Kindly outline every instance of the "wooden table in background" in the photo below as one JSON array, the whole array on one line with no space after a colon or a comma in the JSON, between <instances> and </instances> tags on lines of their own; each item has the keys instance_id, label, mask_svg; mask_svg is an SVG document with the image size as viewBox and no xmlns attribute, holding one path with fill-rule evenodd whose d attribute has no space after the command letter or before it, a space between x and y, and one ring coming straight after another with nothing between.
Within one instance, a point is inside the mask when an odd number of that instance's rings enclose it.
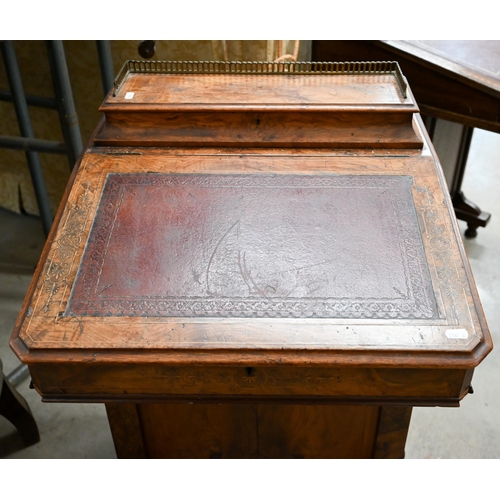
<instances>
[{"instance_id":1,"label":"wooden table in background","mask_svg":"<svg viewBox=\"0 0 500 500\"><path fill-rule=\"evenodd\" d=\"M370 41L321 41L313 41L313 59L317 61L330 60L350 61L377 60L397 60L411 86L433 143L444 171L457 218L466 221L468 225L465 236L476 237L478 227L485 227L490 219L490 214L481 210L478 206L466 198L461 188L474 127L500 133L500 41L457 40L419 41L398 40Z\"/></svg>"},{"instance_id":2,"label":"wooden table in background","mask_svg":"<svg viewBox=\"0 0 500 500\"><path fill-rule=\"evenodd\" d=\"M45 402L105 402L118 457L199 458L402 458L413 406L457 406L469 390L474 369L493 348L443 177L411 92L395 63L340 64L184 63L128 62L101 108L106 115L72 177L10 342L15 352L29 367L35 387Z\"/></svg>"}]
</instances>

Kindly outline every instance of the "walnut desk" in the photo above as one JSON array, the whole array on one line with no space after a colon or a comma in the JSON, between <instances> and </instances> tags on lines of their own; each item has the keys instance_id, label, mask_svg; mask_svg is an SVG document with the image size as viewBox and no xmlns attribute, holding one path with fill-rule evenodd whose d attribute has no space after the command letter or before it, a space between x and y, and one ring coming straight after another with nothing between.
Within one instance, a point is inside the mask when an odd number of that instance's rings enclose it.
<instances>
[{"instance_id":1,"label":"walnut desk","mask_svg":"<svg viewBox=\"0 0 500 500\"><path fill-rule=\"evenodd\" d=\"M105 402L118 457L278 458L283 457L385 458L403 457L412 406L456 406L469 391L473 370L493 348L446 188L444 177L423 127L413 95L396 63L326 64L294 63L185 63L128 61L101 108L106 116L76 168L13 333L10 346L29 367L34 386L46 402Z\"/></svg>"}]
</instances>

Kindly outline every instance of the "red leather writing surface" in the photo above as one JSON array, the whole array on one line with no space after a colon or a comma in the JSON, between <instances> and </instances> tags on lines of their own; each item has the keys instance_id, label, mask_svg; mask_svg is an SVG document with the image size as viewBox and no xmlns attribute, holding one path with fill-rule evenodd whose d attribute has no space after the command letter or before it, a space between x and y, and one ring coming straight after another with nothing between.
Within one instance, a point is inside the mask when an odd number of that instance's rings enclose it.
<instances>
[{"instance_id":1,"label":"red leather writing surface","mask_svg":"<svg viewBox=\"0 0 500 500\"><path fill-rule=\"evenodd\" d=\"M437 318L437 310L411 193L411 176L282 175L109 174L65 315L184 316L394 318Z\"/></svg>"}]
</instances>

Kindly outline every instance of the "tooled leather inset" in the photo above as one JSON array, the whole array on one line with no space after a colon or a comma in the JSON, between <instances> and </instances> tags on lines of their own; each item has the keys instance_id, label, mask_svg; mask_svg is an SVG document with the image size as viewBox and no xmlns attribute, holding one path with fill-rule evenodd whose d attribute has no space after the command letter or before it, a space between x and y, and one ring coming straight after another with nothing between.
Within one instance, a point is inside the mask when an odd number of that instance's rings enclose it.
<instances>
[{"instance_id":1,"label":"tooled leather inset","mask_svg":"<svg viewBox=\"0 0 500 500\"><path fill-rule=\"evenodd\" d=\"M142 174L109 174L65 315L118 316L224 317L410 318L437 318L437 309L411 192L411 176L313 175L260 175Z\"/></svg>"}]
</instances>

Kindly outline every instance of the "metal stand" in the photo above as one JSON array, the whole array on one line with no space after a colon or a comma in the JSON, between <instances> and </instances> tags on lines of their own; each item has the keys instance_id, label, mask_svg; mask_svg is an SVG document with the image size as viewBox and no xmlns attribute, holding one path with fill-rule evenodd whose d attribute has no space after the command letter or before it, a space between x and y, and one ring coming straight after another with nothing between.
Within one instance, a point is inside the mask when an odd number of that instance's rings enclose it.
<instances>
[{"instance_id":1,"label":"metal stand","mask_svg":"<svg viewBox=\"0 0 500 500\"><path fill-rule=\"evenodd\" d=\"M55 94L55 98L25 95L13 43L12 41L2 41L0 43L9 82L10 92L0 90L0 100L14 102L18 121L22 137L0 136L0 148L6 148L22 150L26 152L27 159L44 230L47 235L52 223L52 218L50 206L38 153L44 153L63 154L67 155L70 169L72 169L83 149L82 141L69 76L64 49L62 41L46 41L46 45ZM57 110L59 115L64 142L36 139L34 135L29 113L28 106L33 106ZM114 85L114 74L112 58L109 41L96 41L101 75L105 96Z\"/></svg>"},{"instance_id":2,"label":"metal stand","mask_svg":"<svg viewBox=\"0 0 500 500\"><path fill-rule=\"evenodd\" d=\"M67 152L70 168L72 169L83 148L76 110L74 103L72 92L63 45L61 41L47 41L46 44L49 61L56 98L57 109L61 123L61 127L67 148Z\"/></svg>"},{"instance_id":3,"label":"metal stand","mask_svg":"<svg viewBox=\"0 0 500 500\"><path fill-rule=\"evenodd\" d=\"M102 82L105 97L112 88L113 88L114 84L114 70L110 45L109 41L100 40L96 41L99 60Z\"/></svg>"},{"instance_id":4,"label":"metal stand","mask_svg":"<svg viewBox=\"0 0 500 500\"><path fill-rule=\"evenodd\" d=\"M37 143L35 139L21 78L13 43L10 41L2 41L1 46L6 72L20 130L22 137L28 140L29 144L34 148ZM26 157L43 226L44 232L48 235L52 222L52 217L49 200L39 157L35 151L28 149L26 151ZM4 141L5 146L11 138L3 137Z\"/></svg>"}]
</instances>

